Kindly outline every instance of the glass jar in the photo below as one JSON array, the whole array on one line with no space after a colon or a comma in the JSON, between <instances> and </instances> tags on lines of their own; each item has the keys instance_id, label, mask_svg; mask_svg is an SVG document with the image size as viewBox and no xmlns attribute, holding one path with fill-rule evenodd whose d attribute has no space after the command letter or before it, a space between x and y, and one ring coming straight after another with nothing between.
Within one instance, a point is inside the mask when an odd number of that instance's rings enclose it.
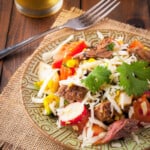
<instances>
[{"instance_id":1,"label":"glass jar","mask_svg":"<svg viewBox=\"0 0 150 150\"><path fill-rule=\"evenodd\" d=\"M46 17L56 13L56 12L60 10L63 4L63 0L15 0L15 4L18 11L23 14L27 16L37 18Z\"/></svg>"}]
</instances>

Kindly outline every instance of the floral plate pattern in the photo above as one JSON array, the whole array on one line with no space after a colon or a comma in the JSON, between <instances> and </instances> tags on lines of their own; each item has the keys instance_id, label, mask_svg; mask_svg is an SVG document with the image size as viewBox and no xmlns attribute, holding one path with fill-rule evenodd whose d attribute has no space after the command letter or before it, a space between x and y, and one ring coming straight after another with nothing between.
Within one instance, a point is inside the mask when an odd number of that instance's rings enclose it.
<instances>
[{"instance_id":1,"label":"floral plate pattern","mask_svg":"<svg viewBox=\"0 0 150 150\"><path fill-rule=\"evenodd\" d=\"M43 106L40 104L32 103L31 98L32 96L36 96L38 91L34 89L34 82L38 80L37 74L39 62L42 61L42 53L46 52L51 50L52 52L60 43L60 42L65 40L68 36L65 36L52 42L48 45L47 45L41 50L36 53L28 64L24 73L22 80L22 98L24 106L28 114L32 121L37 127L40 131L41 131L51 139L55 141L64 147L70 149L75 149L80 150L78 149L89 150L138 150L142 150L150 146L150 128L144 129L143 130L139 132L138 136L139 138L140 144L138 144L131 138L127 138L124 140L120 140L111 142L108 144L96 146L90 146L82 148L81 146L82 142L78 140L77 135L72 129L64 127L60 129L57 128L56 122L56 118L51 116L44 116L42 112L43 112ZM145 45L150 47L150 41L140 36L133 34L125 32L123 32L115 30L108 30L104 29L106 30L96 30L81 32L76 32L74 35L74 40L78 39L83 38L89 43L93 46L97 44L99 40L97 33L97 31L100 31L104 36L119 37L123 37L125 42L129 42L135 39L142 41ZM52 62L52 58L48 63L50 64Z\"/></svg>"}]
</instances>

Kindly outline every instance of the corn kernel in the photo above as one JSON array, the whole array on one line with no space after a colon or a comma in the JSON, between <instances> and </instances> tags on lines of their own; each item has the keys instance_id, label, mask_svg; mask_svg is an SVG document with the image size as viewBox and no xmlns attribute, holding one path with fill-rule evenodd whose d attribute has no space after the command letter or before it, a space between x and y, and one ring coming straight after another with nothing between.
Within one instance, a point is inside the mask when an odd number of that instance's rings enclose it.
<instances>
[{"instance_id":1,"label":"corn kernel","mask_svg":"<svg viewBox=\"0 0 150 150\"><path fill-rule=\"evenodd\" d=\"M56 103L56 107L60 106L59 105L59 100L60 100L58 96L57 96L52 93L49 94L49 95L44 98L44 100L43 104L47 115L51 114L51 110L49 106L49 104L50 104L55 101Z\"/></svg>"},{"instance_id":2,"label":"corn kernel","mask_svg":"<svg viewBox=\"0 0 150 150\"><path fill-rule=\"evenodd\" d=\"M90 58L89 57L88 62L94 62L96 60L94 58Z\"/></svg>"},{"instance_id":3,"label":"corn kernel","mask_svg":"<svg viewBox=\"0 0 150 150\"><path fill-rule=\"evenodd\" d=\"M73 68L78 65L78 60L74 59L70 59L66 62L66 66L70 68Z\"/></svg>"},{"instance_id":4,"label":"corn kernel","mask_svg":"<svg viewBox=\"0 0 150 150\"><path fill-rule=\"evenodd\" d=\"M58 90L59 84L59 76L57 72L52 78L51 81L50 79L46 88L46 90L50 91L50 92L54 93Z\"/></svg>"},{"instance_id":5,"label":"corn kernel","mask_svg":"<svg viewBox=\"0 0 150 150\"><path fill-rule=\"evenodd\" d=\"M84 60L83 63L88 63L96 61L94 58L89 58L88 60Z\"/></svg>"}]
</instances>

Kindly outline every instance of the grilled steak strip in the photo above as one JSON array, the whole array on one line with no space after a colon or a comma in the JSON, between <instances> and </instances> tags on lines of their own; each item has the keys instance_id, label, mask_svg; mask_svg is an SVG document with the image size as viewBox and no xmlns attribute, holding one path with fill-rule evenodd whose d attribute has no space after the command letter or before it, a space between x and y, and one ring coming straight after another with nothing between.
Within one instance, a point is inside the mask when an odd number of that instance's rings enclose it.
<instances>
[{"instance_id":1,"label":"grilled steak strip","mask_svg":"<svg viewBox=\"0 0 150 150\"><path fill-rule=\"evenodd\" d=\"M128 51L129 53L133 53L137 55L139 58L144 60L150 62L150 50L146 50L142 48L129 48Z\"/></svg>"},{"instance_id":2,"label":"grilled steak strip","mask_svg":"<svg viewBox=\"0 0 150 150\"><path fill-rule=\"evenodd\" d=\"M128 137L130 136L132 132L134 132L138 130L138 123L140 122L134 119L121 119L123 120L116 121L109 126L108 131L106 135L101 141L101 143L107 143L113 140L116 140L121 138Z\"/></svg>"},{"instance_id":3,"label":"grilled steak strip","mask_svg":"<svg viewBox=\"0 0 150 150\"><path fill-rule=\"evenodd\" d=\"M60 86L60 88L58 89L58 93L57 94L62 97L63 97L67 100L69 100L67 101L71 103L74 102L78 101L80 102L82 101L87 92L87 89L86 88L74 85L69 86L65 85L64 85Z\"/></svg>"},{"instance_id":4,"label":"grilled steak strip","mask_svg":"<svg viewBox=\"0 0 150 150\"><path fill-rule=\"evenodd\" d=\"M111 58L112 56L112 51L109 51L107 48L107 47L111 42L112 44L112 39L110 38L106 38L104 39L97 45L98 46L92 49L88 49L90 50L85 51L76 57L77 58L81 60L91 58Z\"/></svg>"}]
</instances>

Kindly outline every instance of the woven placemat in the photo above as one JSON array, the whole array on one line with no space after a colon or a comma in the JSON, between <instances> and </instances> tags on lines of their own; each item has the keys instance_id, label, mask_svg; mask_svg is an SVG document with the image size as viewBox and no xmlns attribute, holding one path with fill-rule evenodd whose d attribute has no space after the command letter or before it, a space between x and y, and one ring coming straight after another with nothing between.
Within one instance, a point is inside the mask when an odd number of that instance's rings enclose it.
<instances>
[{"instance_id":1,"label":"woven placemat","mask_svg":"<svg viewBox=\"0 0 150 150\"><path fill-rule=\"evenodd\" d=\"M29 117L25 111L22 100L21 89L21 84L22 80L21 80L26 67L32 58L38 51L42 49L43 46L50 43L52 39L54 40L60 37L65 34L68 34L76 32L73 30L67 29L63 29L65 30L58 31L52 34L47 35L41 43L39 47L35 51L18 69L12 77L0 96L0 146L3 150L12 149L10 150L23 149L30 150L34 149L39 150L63 150L63 148L57 144L56 144L47 137L45 136L40 132L35 127L32 123ZM150 32L146 30L138 29L131 26L106 18L92 28L97 29L113 29L121 31L130 32L141 36L145 38L150 39ZM63 10L58 17L55 23L54 22L54 26L62 24L68 19L79 15L83 12L81 10L74 8L70 9L72 10Z\"/></svg>"}]
</instances>

